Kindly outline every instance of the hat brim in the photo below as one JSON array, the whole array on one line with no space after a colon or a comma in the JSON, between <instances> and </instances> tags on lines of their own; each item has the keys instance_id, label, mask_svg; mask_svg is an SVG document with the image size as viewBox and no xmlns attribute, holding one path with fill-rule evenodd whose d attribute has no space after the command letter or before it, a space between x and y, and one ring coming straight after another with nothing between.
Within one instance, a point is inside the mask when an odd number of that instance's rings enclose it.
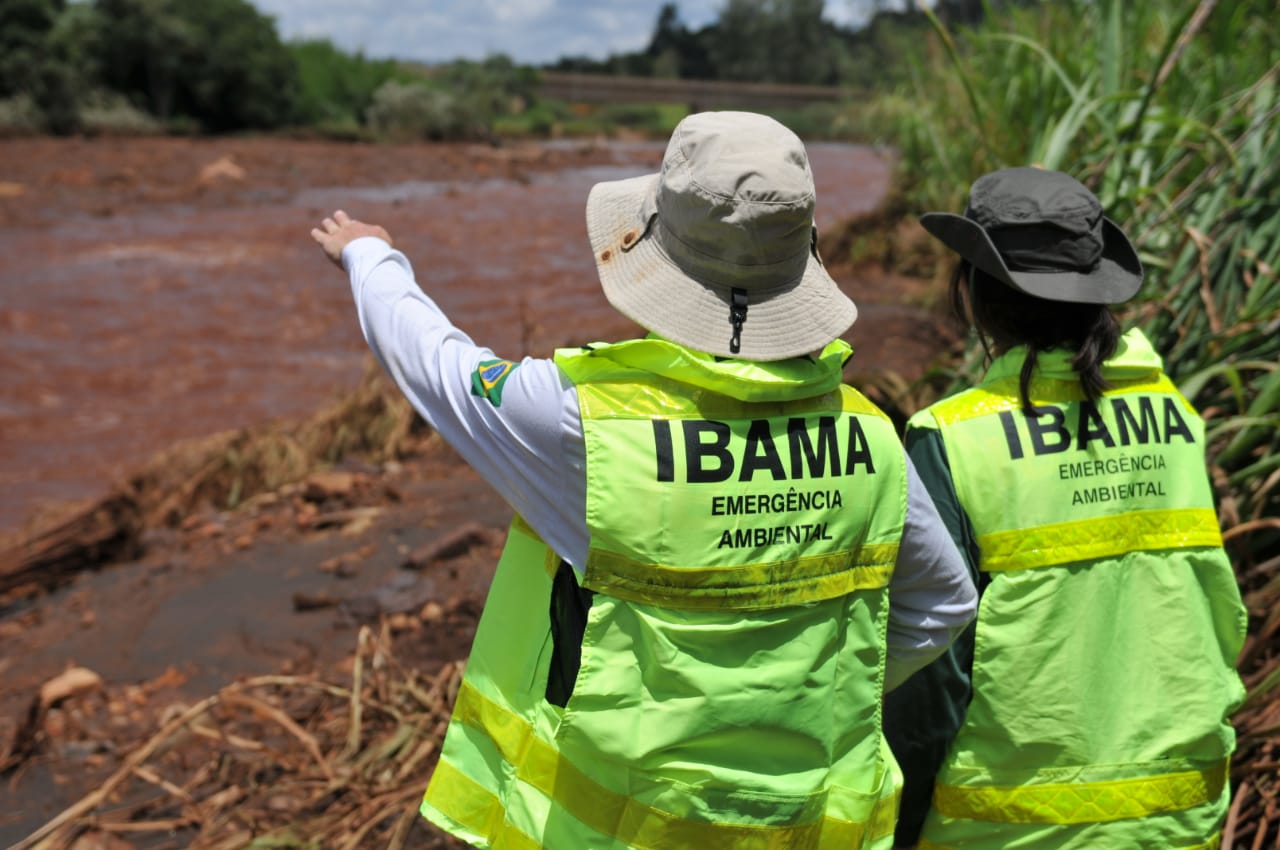
<instances>
[{"instance_id":1,"label":"hat brim","mask_svg":"<svg viewBox=\"0 0 1280 850\"><path fill-rule=\"evenodd\" d=\"M737 353L730 350L732 327L730 321L731 285L698 280L685 273L663 250L658 232L661 222L647 222L660 174L600 183L593 187L585 204L588 235L604 295L619 312L651 331L671 341L713 355L759 361L779 360L815 352L845 333L857 318L857 307L829 275L813 252L801 273L779 281L777 287L752 291Z\"/></svg>"},{"instance_id":2,"label":"hat brim","mask_svg":"<svg viewBox=\"0 0 1280 850\"><path fill-rule=\"evenodd\" d=\"M975 266L1014 288L1036 297L1053 301L1080 303L1115 304L1130 300L1140 289L1144 274L1140 260L1132 244L1116 224L1104 217L1102 224L1103 248L1098 264L1090 271L1034 272L1010 270L984 228L971 219L956 214L939 212L922 215L919 222L932 235Z\"/></svg>"}]
</instances>

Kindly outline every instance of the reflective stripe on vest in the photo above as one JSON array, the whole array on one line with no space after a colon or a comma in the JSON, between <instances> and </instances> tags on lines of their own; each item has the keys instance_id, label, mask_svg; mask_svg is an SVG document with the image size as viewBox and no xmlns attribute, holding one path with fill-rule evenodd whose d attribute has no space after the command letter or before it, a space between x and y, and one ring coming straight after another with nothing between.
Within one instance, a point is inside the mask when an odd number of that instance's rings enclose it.
<instances>
[{"instance_id":1,"label":"reflective stripe on vest","mask_svg":"<svg viewBox=\"0 0 1280 850\"><path fill-rule=\"evenodd\" d=\"M894 832L898 795L880 800L866 824L822 816L826 796L840 789L813 797L809 822L780 825L716 823L692 820L643 804L600 785L560 755L554 746L538 737L532 727L464 682L459 692L453 719L489 736L506 761L515 767L517 779L552 799L579 821L601 834L616 836L639 850L668 850L672 848L721 848L725 850L784 850L795 847L815 847L821 850L844 850L863 846L864 840L882 838ZM542 846L508 822L499 798L441 759L424 800L479 835L488 836L494 848L508 847L533 850Z\"/></svg>"},{"instance_id":2,"label":"reflective stripe on vest","mask_svg":"<svg viewBox=\"0 0 1280 850\"><path fill-rule=\"evenodd\" d=\"M1108 516L979 535L977 541L982 554L981 570L989 572L1009 571L1042 567L1118 556L1132 551L1221 546L1222 540L1216 513L1210 509L1181 509L1136 511L1116 516Z\"/></svg>"},{"instance_id":3,"label":"reflective stripe on vest","mask_svg":"<svg viewBox=\"0 0 1280 850\"><path fill-rule=\"evenodd\" d=\"M1219 850L1221 843L1221 832L1211 837L1208 841L1191 846L1184 846L1176 848L1170 848L1170 850ZM925 839L921 839L916 846L916 850L960 850L958 848L936 843Z\"/></svg>"},{"instance_id":4,"label":"reflective stripe on vest","mask_svg":"<svg viewBox=\"0 0 1280 850\"><path fill-rule=\"evenodd\" d=\"M929 408L936 420L943 426L973 418L1008 411L1015 411L1022 407L1019 378L1007 378L976 387L964 393L942 400ZM1085 396L1078 382L1047 379L1032 380L1030 391L1034 404L1064 404L1083 400ZM1112 381L1106 395L1142 393L1158 393L1179 395L1175 386L1167 376L1160 374L1126 381ZM1194 416L1195 410L1183 398L1182 402Z\"/></svg>"},{"instance_id":5,"label":"reflective stripe on vest","mask_svg":"<svg viewBox=\"0 0 1280 850\"><path fill-rule=\"evenodd\" d=\"M733 567L685 568L640 563L608 552L593 552L587 568L584 584L594 590L634 602L689 609L731 608L738 610L767 609L828 599L861 590L887 588L897 557L898 543L860 545L856 551L841 550L832 553L763 564L750 564Z\"/></svg>"},{"instance_id":6,"label":"reflective stripe on vest","mask_svg":"<svg viewBox=\"0 0 1280 850\"><path fill-rule=\"evenodd\" d=\"M1180 811L1216 800L1222 793L1227 773L1226 760L1212 768L1100 782L1035 784L1009 787L938 785L935 790L934 805L938 812L947 817L996 822L1021 823L1076 824L1113 821L1147 817L1159 813Z\"/></svg>"}]
</instances>

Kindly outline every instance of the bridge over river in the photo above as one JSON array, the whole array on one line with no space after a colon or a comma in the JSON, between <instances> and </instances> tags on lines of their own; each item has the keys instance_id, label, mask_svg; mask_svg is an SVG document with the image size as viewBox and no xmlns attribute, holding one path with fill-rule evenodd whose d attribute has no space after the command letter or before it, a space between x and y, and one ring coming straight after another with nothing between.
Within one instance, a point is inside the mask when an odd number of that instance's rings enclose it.
<instances>
[{"instance_id":1,"label":"bridge over river","mask_svg":"<svg viewBox=\"0 0 1280 850\"><path fill-rule=\"evenodd\" d=\"M684 103L699 110L730 108L760 108L794 106L817 102L837 102L846 95L840 87L768 83L753 83L713 80L666 79L566 72L541 71L539 93L542 97L578 103Z\"/></svg>"}]
</instances>

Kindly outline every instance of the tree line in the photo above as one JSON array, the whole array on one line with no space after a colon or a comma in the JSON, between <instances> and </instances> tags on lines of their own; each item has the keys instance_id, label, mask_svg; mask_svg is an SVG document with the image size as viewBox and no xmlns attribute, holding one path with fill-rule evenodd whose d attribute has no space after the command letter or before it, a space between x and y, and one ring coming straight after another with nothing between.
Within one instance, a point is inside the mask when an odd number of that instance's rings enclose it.
<instances>
[{"instance_id":1,"label":"tree line","mask_svg":"<svg viewBox=\"0 0 1280 850\"><path fill-rule=\"evenodd\" d=\"M491 135L504 118L521 113L524 129L536 133L567 116L552 105L536 103L537 71L498 54L480 62L460 61L429 69L348 53L323 40L283 43L272 19L244 0L0 0L0 130L57 133L155 131L212 132L312 127L329 135L459 138ZM870 24L856 31L840 27L823 18L824 0L727 0L715 22L695 30L683 24L676 2L662 6L646 49L598 60L566 56L548 68L643 76L861 86L890 85L907 72L906 56L928 25L920 11L898 11L884 0L873 0ZM981 0L937 0L935 12L948 22L975 22L998 3Z\"/></svg>"},{"instance_id":2,"label":"tree line","mask_svg":"<svg viewBox=\"0 0 1280 850\"><path fill-rule=\"evenodd\" d=\"M601 61L581 56L563 57L549 67L555 70L653 77L869 87L886 87L905 77L919 39L930 27L924 13L912 1L901 5L885 0L865 1L868 25L858 28L843 27L825 18L824 0L726 0L717 20L694 30L681 21L677 2L667 2L661 7L648 45L640 51L613 55ZM988 10L1020 3L983 0L936 0L932 9L942 22L953 25L974 25L981 22Z\"/></svg>"}]
</instances>

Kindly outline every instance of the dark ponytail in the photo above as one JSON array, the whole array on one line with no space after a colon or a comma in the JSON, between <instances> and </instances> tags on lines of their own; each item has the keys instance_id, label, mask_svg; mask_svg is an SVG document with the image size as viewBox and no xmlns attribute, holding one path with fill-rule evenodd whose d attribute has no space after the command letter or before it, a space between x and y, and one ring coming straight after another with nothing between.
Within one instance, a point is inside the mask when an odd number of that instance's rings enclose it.
<instances>
[{"instance_id":1,"label":"dark ponytail","mask_svg":"<svg viewBox=\"0 0 1280 850\"><path fill-rule=\"evenodd\" d=\"M1027 416L1035 416L1038 412L1031 400L1030 387L1039 355L1053 349L1073 352L1071 363L1077 374L1086 399L1096 403L1109 386L1102 373L1102 364L1116 353L1120 335L1119 325L1106 305L1051 301L1034 297L1016 290L966 261L960 261L953 273L949 290L952 307L963 321L972 322L989 357L1023 345L1027 350L1020 372L1019 386L1022 409Z\"/></svg>"}]
</instances>

